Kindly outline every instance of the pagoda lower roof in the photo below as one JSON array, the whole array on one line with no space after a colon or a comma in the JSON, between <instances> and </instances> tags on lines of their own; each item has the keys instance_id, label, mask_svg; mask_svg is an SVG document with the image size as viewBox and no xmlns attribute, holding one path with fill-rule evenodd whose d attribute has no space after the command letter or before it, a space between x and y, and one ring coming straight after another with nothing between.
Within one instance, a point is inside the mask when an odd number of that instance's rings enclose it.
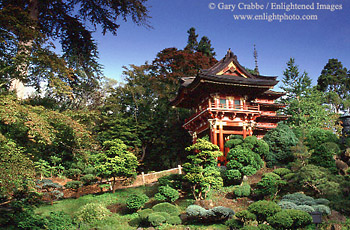
<instances>
[{"instance_id":1,"label":"pagoda lower roof","mask_svg":"<svg viewBox=\"0 0 350 230\"><path fill-rule=\"evenodd\" d=\"M288 118L292 116L288 115L275 115L271 116L267 115L262 115L258 117L257 120L257 121L262 120L278 120L280 121L288 119Z\"/></svg>"}]
</instances>

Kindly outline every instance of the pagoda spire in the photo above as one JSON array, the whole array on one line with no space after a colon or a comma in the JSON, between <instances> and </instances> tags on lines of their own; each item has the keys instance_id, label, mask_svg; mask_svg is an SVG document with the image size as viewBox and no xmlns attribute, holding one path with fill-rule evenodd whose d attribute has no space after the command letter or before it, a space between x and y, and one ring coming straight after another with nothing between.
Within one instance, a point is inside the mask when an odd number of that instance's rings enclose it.
<instances>
[{"instance_id":1,"label":"pagoda spire","mask_svg":"<svg viewBox=\"0 0 350 230\"><path fill-rule=\"evenodd\" d=\"M258 54L256 49L256 45L254 43L254 54L253 52L254 56L255 63L255 67L254 71L255 71L257 75L260 75L258 66L258 62L257 57L258 59Z\"/></svg>"}]
</instances>

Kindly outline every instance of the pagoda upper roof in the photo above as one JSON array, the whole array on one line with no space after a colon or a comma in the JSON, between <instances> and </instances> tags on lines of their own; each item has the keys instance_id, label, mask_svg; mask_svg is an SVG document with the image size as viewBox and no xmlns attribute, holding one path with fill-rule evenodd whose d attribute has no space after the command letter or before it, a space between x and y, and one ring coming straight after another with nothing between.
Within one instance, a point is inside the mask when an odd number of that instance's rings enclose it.
<instances>
[{"instance_id":1,"label":"pagoda upper roof","mask_svg":"<svg viewBox=\"0 0 350 230\"><path fill-rule=\"evenodd\" d=\"M176 106L185 107L191 107L191 103L189 103L187 99L193 101L193 99L198 98L198 94L205 93L216 93L226 91L232 91L232 87L235 87L235 92L241 94L261 94L273 88L278 82L276 76L268 76L256 75L249 72L242 66L238 63L237 56L229 49L224 58L208 69L201 70L196 76L190 77L185 77L181 79L182 83L176 98L171 103Z\"/></svg>"}]
</instances>

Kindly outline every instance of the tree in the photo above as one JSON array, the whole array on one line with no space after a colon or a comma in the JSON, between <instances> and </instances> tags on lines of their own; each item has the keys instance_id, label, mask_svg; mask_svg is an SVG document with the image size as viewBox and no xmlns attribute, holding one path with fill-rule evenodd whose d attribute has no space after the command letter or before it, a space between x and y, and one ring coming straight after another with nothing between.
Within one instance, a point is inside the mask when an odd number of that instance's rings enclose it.
<instances>
[{"instance_id":1,"label":"tree","mask_svg":"<svg viewBox=\"0 0 350 230\"><path fill-rule=\"evenodd\" d=\"M346 68L342 64L338 59L329 59L327 64L324 67L318 79L317 89L321 91L329 93L328 98L328 102L334 106L335 112L337 112L344 107L342 101L350 98L348 97L350 90L350 78Z\"/></svg>"},{"instance_id":2,"label":"tree","mask_svg":"<svg viewBox=\"0 0 350 230\"><path fill-rule=\"evenodd\" d=\"M93 162L95 162L95 167L99 175L100 176L109 180L109 178L113 178L112 183L112 188L113 194L115 191L116 178L119 177L123 178L124 180L136 177L136 170L138 163L136 156L132 153L127 150L127 146L119 139L116 139L112 141L105 141L103 144L105 150L93 156Z\"/></svg>"},{"instance_id":3,"label":"tree","mask_svg":"<svg viewBox=\"0 0 350 230\"><path fill-rule=\"evenodd\" d=\"M221 156L222 152L219 151L219 147L203 139L198 139L196 143L191 146L185 149L190 153L187 157L189 162L185 163L183 166L185 174L184 178L190 183L193 196L197 200L201 200L205 199L208 192L213 188L217 188L222 186L223 184L222 178L220 177L220 173L216 167L217 162L216 161L217 157Z\"/></svg>"},{"instance_id":4,"label":"tree","mask_svg":"<svg viewBox=\"0 0 350 230\"><path fill-rule=\"evenodd\" d=\"M211 46L211 42L208 37L204 36L203 36L200 41L196 50L198 52L199 52L208 57L213 57L217 54L214 52L214 48Z\"/></svg>"},{"instance_id":5,"label":"tree","mask_svg":"<svg viewBox=\"0 0 350 230\"><path fill-rule=\"evenodd\" d=\"M297 65L295 64L295 60L294 58L290 58L290 59L287 63L287 69L283 72L284 77L282 79L282 83L285 85L281 87L285 92L286 90L288 98L297 99L301 96L306 92L306 90L311 88L311 80L308 76L308 75L305 71L301 74L299 73L299 69Z\"/></svg>"},{"instance_id":6,"label":"tree","mask_svg":"<svg viewBox=\"0 0 350 230\"><path fill-rule=\"evenodd\" d=\"M129 18L138 25L147 25L148 11L144 4L146 0L131 1L127 0L118 0L99 2L66 0L62 1L44 1L32 0L18 1L10 0L0 2L1 28L0 32L1 40L0 52L3 56L0 66L2 67L1 76L8 80L16 78L33 85L39 89L43 80L56 93L63 95L72 95L73 91L90 90L97 85L101 67L97 61L98 55L97 46L93 39L89 25L96 30L99 25L102 29L102 33L110 32L115 35L120 25L116 20L121 18L125 21ZM61 44L62 52L61 56L53 52L54 47L50 41L57 41Z\"/></svg>"},{"instance_id":7,"label":"tree","mask_svg":"<svg viewBox=\"0 0 350 230\"><path fill-rule=\"evenodd\" d=\"M192 52L194 52L198 47L198 40L197 42L198 35L197 35L194 27L192 27L187 31L188 35L188 41L186 46L184 50L188 50Z\"/></svg>"}]
</instances>

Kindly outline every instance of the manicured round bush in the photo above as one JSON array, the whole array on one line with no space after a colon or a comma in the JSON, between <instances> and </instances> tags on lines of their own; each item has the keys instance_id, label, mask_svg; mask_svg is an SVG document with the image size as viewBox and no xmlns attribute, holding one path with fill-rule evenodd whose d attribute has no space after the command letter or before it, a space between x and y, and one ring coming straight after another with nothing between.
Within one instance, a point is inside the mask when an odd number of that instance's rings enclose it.
<instances>
[{"instance_id":1,"label":"manicured round bush","mask_svg":"<svg viewBox=\"0 0 350 230\"><path fill-rule=\"evenodd\" d=\"M318 198L320 199L316 199L314 200L317 205L329 205L330 201L324 198Z\"/></svg>"},{"instance_id":2,"label":"manicured round bush","mask_svg":"<svg viewBox=\"0 0 350 230\"><path fill-rule=\"evenodd\" d=\"M268 223L275 228L280 229L289 229L291 228L293 224L293 220L290 215L288 211L287 213L287 210L283 210L283 211L278 212L274 215L267 218Z\"/></svg>"},{"instance_id":3,"label":"manicured round bush","mask_svg":"<svg viewBox=\"0 0 350 230\"><path fill-rule=\"evenodd\" d=\"M243 137L239 135L231 135L229 140L227 142L226 140L225 147L232 149L230 148L234 148L234 147L243 143Z\"/></svg>"},{"instance_id":4,"label":"manicured round bush","mask_svg":"<svg viewBox=\"0 0 350 230\"><path fill-rule=\"evenodd\" d=\"M234 184L236 182L240 181L242 179L242 175L240 171L236 169L232 170L232 169L230 170L226 170L224 174L225 182L228 184Z\"/></svg>"},{"instance_id":5,"label":"manicured round bush","mask_svg":"<svg viewBox=\"0 0 350 230\"><path fill-rule=\"evenodd\" d=\"M260 224L257 226L259 230L274 230L274 228L269 225L265 224Z\"/></svg>"},{"instance_id":6,"label":"manicured round bush","mask_svg":"<svg viewBox=\"0 0 350 230\"><path fill-rule=\"evenodd\" d=\"M302 193L292 193L294 194L290 194L283 196L282 200L285 201L289 201L294 203L298 205L304 205L306 201L307 202L313 202L314 200L313 198L306 195Z\"/></svg>"},{"instance_id":7,"label":"manicured round bush","mask_svg":"<svg viewBox=\"0 0 350 230\"><path fill-rule=\"evenodd\" d=\"M247 210L243 210L238 212L235 214L236 219L237 218L243 223L248 221L252 221L256 220L256 215L252 213Z\"/></svg>"},{"instance_id":8,"label":"manicured round bush","mask_svg":"<svg viewBox=\"0 0 350 230\"><path fill-rule=\"evenodd\" d=\"M82 182L80 181L69 181L65 184L65 188L69 189L73 189L74 190L79 188L80 186L81 188Z\"/></svg>"},{"instance_id":9,"label":"manicured round bush","mask_svg":"<svg viewBox=\"0 0 350 230\"><path fill-rule=\"evenodd\" d=\"M181 218L178 216L170 216L167 221L168 224L173 225L180 225L182 222Z\"/></svg>"},{"instance_id":10,"label":"manicured round bush","mask_svg":"<svg viewBox=\"0 0 350 230\"><path fill-rule=\"evenodd\" d=\"M236 219L230 219L226 221L225 224L227 226L232 229L241 229L243 227L243 223Z\"/></svg>"},{"instance_id":11,"label":"manicured round bush","mask_svg":"<svg viewBox=\"0 0 350 230\"><path fill-rule=\"evenodd\" d=\"M276 169L272 172L274 173L282 177L283 177L288 174L293 172L289 169L285 168L279 168L277 169Z\"/></svg>"},{"instance_id":12,"label":"manicured round bush","mask_svg":"<svg viewBox=\"0 0 350 230\"><path fill-rule=\"evenodd\" d=\"M133 210L138 210L142 208L149 199L147 195L143 194L131 194L126 200L126 204L128 209Z\"/></svg>"},{"instance_id":13,"label":"manicured round bush","mask_svg":"<svg viewBox=\"0 0 350 230\"><path fill-rule=\"evenodd\" d=\"M312 206L306 205L299 205L295 208L293 209L304 211L308 213L311 213L315 211L315 210Z\"/></svg>"},{"instance_id":14,"label":"manicured round bush","mask_svg":"<svg viewBox=\"0 0 350 230\"><path fill-rule=\"evenodd\" d=\"M242 186L238 186L234 191L235 196L238 197L248 197L250 195L251 191L251 186L248 184L243 184Z\"/></svg>"},{"instance_id":15,"label":"manicured round bush","mask_svg":"<svg viewBox=\"0 0 350 230\"><path fill-rule=\"evenodd\" d=\"M281 211L282 210L281 207L274 202L271 201L261 200L251 204L248 208L248 211L255 214L257 218L258 222L263 222L267 218L274 215L276 213Z\"/></svg>"},{"instance_id":16,"label":"manicured round bush","mask_svg":"<svg viewBox=\"0 0 350 230\"><path fill-rule=\"evenodd\" d=\"M176 201L179 197L179 192L175 189L174 189L167 185L168 186L163 186L159 187L158 191L159 192L155 194L155 199L159 201L168 201L172 202Z\"/></svg>"},{"instance_id":17,"label":"manicured round bush","mask_svg":"<svg viewBox=\"0 0 350 230\"><path fill-rule=\"evenodd\" d=\"M278 205L283 209L294 209L298 206L296 204L289 201L285 201L283 200L279 202Z\"/></svg>"},{"instance_id":18,"label":"manicured round bush","mask_svg":"<svg viewBox=\"0 0 350 230\"><path fill-rule=\"evenodd\" d=\"M166 218L158 212L156 212L149 214L148 219L148 220L152 226L156 227L161 225L166 222Z\"/></svg>"},{"instance_id":19,"label":"manicured round bush","mask_svg":"<svg viewBox=\"0 0 350 230\"><path fill-rule=\"evenodd\" d=\"M191 205L186 208L186 213L188 217L199 217L204 216L207 210L204 208L198 205Z\"/></svg>"},{"instance_id":20,"label":"manicured round bush","mask_svg":"<svg viewBox=\"0 0 350 230\"><path fill-rule=\"evenodd\" d=\"M57 211L59 212L51 212L47 218L46 228L52 230L74 230L78 228L74 225L73 220L71 216L67 214L62 211Z\"/></svg>"},{"instance_id":21,"label":"manicured round bush","mask_svg":"<svg viewBox=\"0 0 350 230\"><path fill-rule=\"evenodd\" d=\"M244 166L246 167L242 167L241 170L242 174L247 175L245 176L249 176L254 175L257 171L257 169L251 166Z\"/></svg>"},{"instance_id":22,"label":"manicured round bush","mask_svg":"<svg viewBox=\"0 0 350 230\"><path fill-rule=\"evenodd\" d=\"M233 210L229 208L221 206L218 206L211 209L211 210L215 215L216 218L225 219L232 217L235 214Z\"/></svg>"},{"instance_id":23,"label":"manicured round bush","mask_svg":"<svg viewBox=\"0 0 350 230\"><path fill-rule=\"evenodd\" d=\"M274 216L267 218L268 223L273 227L279 229L295 229L302 228L312 223L312 217L306 212L299 210L287 209L279 212L274 215Z\"/></svg>"},{"instance_id":24,"label":"manicured round bush","mask_svg":"<svg viewBox=\"0 0 350 230\"><path fill-rule=\"evenodd\" d=\"M145 221L147 221L148 217L148 215L154 212L152 209L143 209L145 210L141 210L137 212L140 219L140 220L144 222Z\"/></svg>"},{"instance_id":25,"label":"manicured round bush","mask_svg":"<svg viewBox=\"0 0 350 230\"><path fill-rule=\"evenodd\" d=\"M84 184L85 185L87 185L92 184L92 183L97 181L97 177L95 175L91 174L87 174L85 175L80 178L81 180Z\"/></svg>"},{"instance_id":26,"label":"manicured round bush","mask_svg":"<svg viewBox=\"0 0 350 230\"><path fill-rule=\"evenodd\" d=\"M162 203L160 203L152 207L152 210L155 212L164 212L168 213L173 216L178 216L180 213L177 207L176 206L166 202Z\"/></svg>"},{"instance_id":27,"label":"manicured round bush","mask_svg":"<svg viewBox=\"0 0 350 230\"><path fill-rule=\"evenodd\" d=\"M331 211L329 207L325 205L321 205L322 204L318 205L315 205L311 207L314 208L315 212L320 212L324 215L330 215L331 213Z\"/></svg>"},{"instance_id":28,"label":"manicured round bush","mask_svg":"<svg viewBox=\"0 0 350 230\"><path fill-rule=\"evenodd\" d=\"M81 207L81 209L75 214L76 218L79 222L83 222L90 223L100 220L103 220L107 218L111 213L104 205L97 203L89 203Z\"/></svg>"}]
</instances>

